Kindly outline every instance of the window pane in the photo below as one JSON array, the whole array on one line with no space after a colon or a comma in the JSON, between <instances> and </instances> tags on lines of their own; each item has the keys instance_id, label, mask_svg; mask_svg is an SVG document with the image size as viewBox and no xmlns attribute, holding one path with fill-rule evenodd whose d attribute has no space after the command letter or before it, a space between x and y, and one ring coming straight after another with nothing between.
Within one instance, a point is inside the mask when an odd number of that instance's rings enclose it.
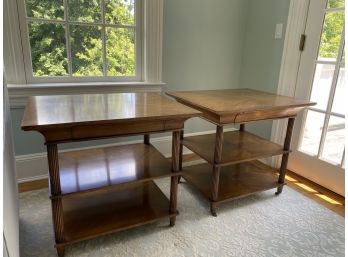
<instances>
[{"instance_id":1,"label":"window pane","mask_svg":"<svg viewBox=\"0 0 348 257\"><path fill-rule=\"evenodd\" d=\"M30 42L33 73L34 76L63 76L68 74L68 66L66 48L65 28L60 24L54 24L34 22L30 22L28 26Z\"/></svg>"},{"instance_id":2,"label":"window pane","mask_svg":"<svg viewBox=\"0 0 348 257\"><path fill-rule=\"evenodd\" d=\"M135 15L135 7L134 0L105 0L105 19L107 23L113 24L134 25Z\"/></svg>"},{"instance_id":3,"label":"window pane","mask_svg":"<svg viewBox=\"0 0 348 257\"><path fill-rule=\"evenodd\" d=\"M64 19L64 9L63 0L26 0L26 7L27 17L41 18L50 19L60 19L60 20Z\"/></svg>"},{"instance_id":4,"label":"window pane","mask_svg":"<svg viewBox=\"0 0 348 257\"><path fill-rule=\"evenodd\" d=\"M321 158L332 162L336 164L341 164L344 149L345 137L345 120L346 119L333 116L330 117L330 118L326 136L323 150L322 157Z\"/></svg>"},{"instance_id":5,"label":"window pane","mask_svg":"<svg viewBox=\"0 0 348 257\"><path fill-rule=\"evenodd\" d=\"M107 66L108 76L135 76L135 38L134 29L120 28L107 28L106 31L107 36L106 40L107 56Z\"/></svg>"},{"instance_id":6,"label":"window pane","mask_svg":"<svg viewBox=\"0 0 348 257\"><path fill-rule=\"evenodd\" d=\"M344 2L346 1L342 0L329 0L327 6L327 8L339 8L344 7Z\"/></svg>"},{"instance_id":7,"label":"window pane","mask_svg":"<svg viewBox=\"0 0 348 257\"><path fill-rule=\"evenodd\" d=\"M72 25L70 26L72 65L72 70L73 76L99 76L103 75L102 47L101 28L96 26L86 26Z\"/></svg>"},{"instance_id":8,"label":"window pane","mask_svg":"<svg viewBox=\"0 0 348 257\"><path fill-rule=\"evenodd\" d=\"M70 21L91 22L96 22L101 21L101 16L100 1L98 0L70 0L68 1L69 5L69 19Z\"/></svg>"},{"instance_id":9,"label":"window pane","mask_svg":"<svg viewBox=\"0 0 348 257\"><path fill-rule=\"evenodd\" d=\"M317 155L321 137L325 115L324 114L312 111L308 111L307 114L305 125L302 137L302 141L299 150L307 153L313 155Z\"/></svg>"},{"instance_id":10,"label":"window pane","mask_svg":"<svg viewBox=\"0 0 348 257\"><path fill-rule=\"evenodd\" d=\"M345 114L346 109L345 82L345 68L341 68L339 72L335 94L332 108L332 112L343 114Z\"/></svg>"},{"instance_id":11,"label":"window pane","mask_svg":"<svg viewBox=\"0 0 348 257\"><path fill-rule=\"evenodd\" d=\"M335 61L337 57L341 38L343 28L344 20L344 11L340 12L332 12L326 13L321 40L319 54L319 60L324 60Z\"/></svg>"},{"instance_id":12,"label":"window pane","mask_svg":"<svg viewBox=\"0 0 348 257\"><path fill-rule=\"evenodd\" d=\"M314 107L322 110L326 110L330 91L332 83L332 81L335 69L335 65L325 64L317 64L314 78L313 83L311 95L311 99L309 100L313 101L317 103Z\"/></svg>"}]
</instances>

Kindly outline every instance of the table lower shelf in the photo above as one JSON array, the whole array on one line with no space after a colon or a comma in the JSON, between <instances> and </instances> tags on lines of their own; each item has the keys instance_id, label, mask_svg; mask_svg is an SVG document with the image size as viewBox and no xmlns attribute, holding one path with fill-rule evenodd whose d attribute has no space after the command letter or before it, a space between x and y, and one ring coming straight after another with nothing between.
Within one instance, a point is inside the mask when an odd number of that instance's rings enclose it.
<instances>
[{"instance_id":1,"label":"table lower shelf","mask_svg":"<svg viewBox=\"0 0 348 257\"><path fill-rule=\"evenodd\" d=\"M216 202L222 202L231 200L256 193L280 186L284 184L278 183L278 177L277 170L270 167L258 161L251 161L232 165L221 167L220 174L219 194ZM211 200L212 176L213 167L209 163L186 167L183 171L183 176L185 180L199 190L207 199Z\"/></svg>"},{"instance_id":2,"label":"table lower shelf","mask_svg":"<svg viewBox=\"0 0 348 257\"><path fill-rule=\"evenodd\" d=\"M103 193L65 198L62 199L63 205L63 217L65 237L65 242L57 245L64 245L110 233L119 231L149 223L151 223L163 218L175 217L179 213L169 213L169 201L163 193L153 181L138 184L123 190L118 190L114 192Z\"/></svg>"}]
</instances>

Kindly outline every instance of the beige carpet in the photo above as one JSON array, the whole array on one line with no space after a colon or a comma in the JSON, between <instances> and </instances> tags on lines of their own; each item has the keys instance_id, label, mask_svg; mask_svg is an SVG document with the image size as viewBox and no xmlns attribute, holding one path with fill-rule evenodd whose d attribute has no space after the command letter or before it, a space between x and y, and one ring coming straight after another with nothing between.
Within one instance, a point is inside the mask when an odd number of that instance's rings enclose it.
<instances>
[{"instance_id":1,"label":"beige carpet","mask_svg":"<svg viewBox=\"0 0 348 257\"><path fill-rule=\"evenodd\" d=\"M119 256L126 257L137 256L162 257L229 256L249 256L266 257L277 256L298 257L313 256L318 257L331 256L335 257L344 256L344 218L321 206L292 189L285 187L283 193L279 197L274 196L274 190L269 191L224 204L219 207L217 218L210 216L208 205L206 201L186 184L179 184L178 207L180 212L175 227L169 228L167 220L83 242L74 244L66 248L66 257L112 257ZM45 257L56 256L51 218L51 208L47 190L43 189L20 194L20 243L21 257ZM169 179L157 181L163 191L168 195Z\"/></svg>"}]
</instances>

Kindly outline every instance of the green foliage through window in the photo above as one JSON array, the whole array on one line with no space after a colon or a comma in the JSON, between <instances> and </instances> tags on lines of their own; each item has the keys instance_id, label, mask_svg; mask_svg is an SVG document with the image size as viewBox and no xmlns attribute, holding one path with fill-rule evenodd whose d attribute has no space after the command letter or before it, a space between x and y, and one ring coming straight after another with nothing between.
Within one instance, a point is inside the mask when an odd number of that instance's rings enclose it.
<instances>
[{"instance_id":1,"label":"green foliage through window","mask_svg":"<svg viewBox=\"0 0 348 257\"><path fill-rule=\"evenodd\" d=\"M322 34L320 46L319 56L322 58L336 58L338 54L343 29L344 21L344 12L328 12L325 17Z\"/></svg>"},{"instance_id":2,"label":"green foliage through window","mask_svg":"<svg viewBox=\"0 0 348 257\"><path fill-rule=\"evenodd\" d=\"M135 4L134 0L71 0L67 1L68 9L64 9L63 0L26 0L26 5L33 72L33 76L67 76L71 72L72 77L85 76L135 76L136 65L135 46ZM105 3L104 10L104 17L102 17L102 8L101 3ZM68 24L64 22L66 16Z\"/></svg>"},{"instance_id":3,"label":"green foliage through window","mask_svg":"<svg viewBox=\"0 0 348 257\"><path fill-rule=\"evenodd\" d=\"M63 0L44 0L46 1L38 0L26 0L26 4L27 16L30 17L36 18L53 19L64 19L64 9Z\"/></svg>"},{"instance_id":4,"label":"green foliage through window","mask_svg":"<svg viewBox=\"0 0 348 257\"><path fill-rule=\"evenodd\" d=\"M74 76L103 76L102 44L101 35L101 28L96 26L72 25L70 27L71 53L72 55L72 72Z\"/></svg>"},{"instance_id":5,"label":"green foliage through window","mask_svg":"<svg viewBox=\"0 0 348 257\"><path fill-rule=\"evenodd\" d=\"M328 0L327 8L329 9L332 8L343 8L345 3L345 0Z\"/></svg>"},{"instance_id":6,"label":"green foliage through window","mask_svg":"<svg viewBox=\"0 0 348 257\"><path fill-rule=\"evenodd\" d=\"M134 25L134 0L105 0L106 9L105 18L106 22L110 24Z\"/></svg>"},{"instance_id":7,"label":"green foliage through window","mask_svg":"<svg viewBox=\"0 0 348 257\"><path fill-rule=\"evenodd\" d=\"M64 27L60 24L54 24L35 22L30 22L28 26L29 27L29 31L31 50L31 55L33 68L33 72L35 76L63 76L68 74L68 65L66 49L65 44L65 32Z\"/></svg>"}]
</instances>

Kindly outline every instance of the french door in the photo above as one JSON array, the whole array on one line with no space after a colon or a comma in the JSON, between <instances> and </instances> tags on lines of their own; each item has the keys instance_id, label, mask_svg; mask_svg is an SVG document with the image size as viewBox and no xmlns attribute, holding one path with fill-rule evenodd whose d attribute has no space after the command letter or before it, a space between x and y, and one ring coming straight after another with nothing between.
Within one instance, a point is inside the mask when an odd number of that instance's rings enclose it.
<instances>
[{"instance_id":1,"label":"french door","mask_svg":"<svg viewBox=\"0 0 348 257\"><path fill-rule=\"evenodd\" d=\"M346 96L344 47L345 43L344 26L344 0L310 0L306 27L305 31L306 43L301 57L297 81L295 97L305 98L317 103L299 116L294 129L293 152L289 161L289 169L326 187L339 194L344 195L345 135L345 113L348 100Z\"/></svg>"}]
</instances>

